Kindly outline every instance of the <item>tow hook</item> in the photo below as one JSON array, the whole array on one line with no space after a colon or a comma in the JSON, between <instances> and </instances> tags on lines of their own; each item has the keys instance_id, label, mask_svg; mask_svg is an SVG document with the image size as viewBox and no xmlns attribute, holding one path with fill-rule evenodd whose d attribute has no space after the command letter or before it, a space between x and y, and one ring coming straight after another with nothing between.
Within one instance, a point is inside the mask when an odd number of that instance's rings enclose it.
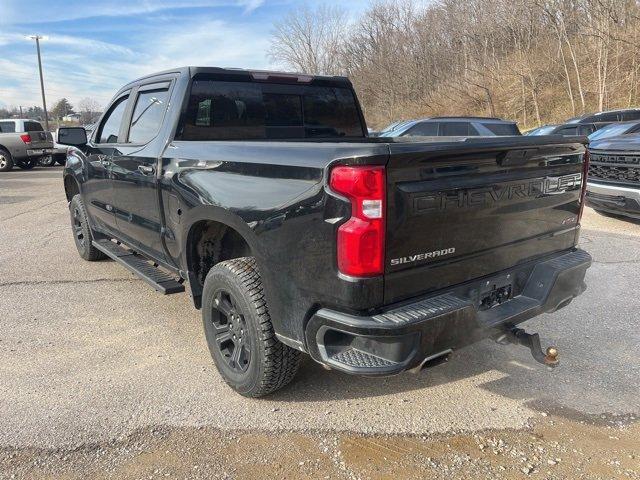
<instances>
[{"instance_id":1,"label":"tow hook","mask_svg":"<svg viewBox=\"0 0 640 480\"><path fill-rule=\"evenodd\" d=\"M495 339L500 344L511 343L527 347L536 361L542 364L553 368L557 366L559 362L558 357L558 351L556 347L551 346L546 349L546 354L542 349L539 334L529 334L523 329L515 327L508 327Z\"/></svg>"}]
</instances>

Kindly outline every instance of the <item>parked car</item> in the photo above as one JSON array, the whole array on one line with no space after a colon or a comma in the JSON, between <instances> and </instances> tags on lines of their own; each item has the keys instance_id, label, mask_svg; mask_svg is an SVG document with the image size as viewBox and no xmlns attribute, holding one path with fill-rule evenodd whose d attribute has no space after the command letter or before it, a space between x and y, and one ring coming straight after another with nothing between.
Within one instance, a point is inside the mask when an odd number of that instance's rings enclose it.
<instances>
[{"instance_id":1,"label":"parked car","mask_svg":"<svg viewBox=\"0 0 640 480\"><path fill-rule=\"evenodd\" d=\"M53 145L51 132L45 132L42 126L38 121L27 119L4 119L0 121L0 172L10 171L14 165L22 169L31 169L37 165L41 158L51 154Z\"/></svg>"},{"instance_id":2,"label":"parked car","mask_svg":"<svg viewBox=\"0 0 640 480\"><path fill-rule=\"evenodd\" d=\"M562 135L571 136L580 135L589 136L600 128L605 126L605 124L583 123L564 123L566 124L554 125L547 125L531 130L524 135L530 136L551 135Z\"/></svg>"},{"instance_id":3,"label":"parked car","mask_svg":"<svg viewBox=\"0 0 640 480\"><path fill-rule=\"evenodd\" d=\"M592 142L596 140L623 135L626 135L640 132L640 120L626 122L614 123L603 127L589 135L589 140Z\"/></svg>"},{"instance_id":4,"label":"parked car","mask_svg":"<svg viewBox=\"0 0 640 480\"><path fill-rule=\"evenodd\" d=\"M606 111L582 115L570 119L565 122L567 124L596 124L600 128L611 123L627 121L640 120L640 108L632 108L630 109L623 109Z\"/></svg>"},{"instance_id":5,"label":"parked car","mask_svg":"<svg viewBox=\"0 0 640 480\"><path fill-rule=\"evenodd\" d=\"M201 309L208 348L223 379L240 394L255 397L271 393L293 380L303 351L325 366L352 374L387 375L418 368L463 346L488 337L528 346L536 360L548 366L557 364L557 351L541 349L539 337L515 326L533 317L564 307L585 290L584 276L592 258L577 246L585 180L585 139L581 137L508 137L417 139L367 137L365 120L349 79L202 67L188 67L150 75L125 85L115 96L89 139L82 128L60 128L58 142L70 145L63 175L78 255L89 262L110 256L164 294L183 292L187 281L195 307Z\"/></svg>"},{"instance_id":6,"label":"parked car","mask_svg":"<svg viewBox=\"0 0 640 480\"><path fill-rule=\"evenodd\" d=\"M429 118L399 122L388 127L376 136L381 137L427 136L504 136L521 135L516 123L495 118L483 117L434 117Z\"/></svg>"},{"instance_id":7,"label":"parked car","mask_svg":"<svg viewBox=\"0 0 640 480\"><path fill-rule=\"evenodd\" d=\"M590 163L587 190L587 204L599 212L618 214L640 219L640 134L627 135L606 138L592 142L589 147L590 157Z\"/></svg>"}]
</instances>

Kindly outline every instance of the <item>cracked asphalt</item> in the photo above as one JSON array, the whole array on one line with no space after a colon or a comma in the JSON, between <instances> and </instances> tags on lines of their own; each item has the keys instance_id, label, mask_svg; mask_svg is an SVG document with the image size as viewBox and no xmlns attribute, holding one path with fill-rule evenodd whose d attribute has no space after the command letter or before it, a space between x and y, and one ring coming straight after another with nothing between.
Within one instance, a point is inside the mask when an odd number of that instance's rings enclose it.
<instances>
[{"instance_id":1,"label":"cracked asphalt","mask_svg":"<svg viewBox=\"0 0 640 480\"><path fill-rule=\"evenodd\" d=\"M552 371L536 364L522 347L501 346L487 340L455 353L449 361L417 375L406 374L384 379L360 378L326 370L307 360L291 386L267 399L249 400L232 393L218 376L207 351L199 315L186 295L160 296L114 261L85 262L77 255L70 230L60 168L8 172L0 176L0 478L51 478L85 478L93 465L101 465L101 476L117 478L148 478L176 471L152 467L164 461L159 454L147 465L132 453L136 444L158 449L186 448L190 441L218 449L241 441L265 451L291 445L297 456L288 464L283 452L282 478L315 477L325 471L329 477L387 478L353 466L358 461L337 458L340 442L353 442L355 438L385 438L385 446L403 439L430 442L462 435L469 440L487 432L535 433L535 429L565 423L623 429L635 428L640 408L640 295L636 294L639 281L640 223L604 216L586 208L580 244L595 257L587 276L588 292L561 311L527 322L527 330L540 332L544 343L558 345L562 365ZM205 478L253 478L236 461L214 463ZM327 458L318 459L316 470L304 470L309 448L322 454L325 445L331 445ZM108 447L111 464L101 464L88 453ZM619 467L621 478L638 477L634 466ZM108 472L126 458L133 470ZM75 451L76 461L65 471L63 458ZM586 478L614 478L618 474L602 471ZM190 463L181 478L197 477ZM545 471L534 464L527 475ZM487 478L502 475L496 465ZM632 439L628 450L640 451ZM47 470L47 465L58 465L61 470Z\"/></svg>"}]
</instances>

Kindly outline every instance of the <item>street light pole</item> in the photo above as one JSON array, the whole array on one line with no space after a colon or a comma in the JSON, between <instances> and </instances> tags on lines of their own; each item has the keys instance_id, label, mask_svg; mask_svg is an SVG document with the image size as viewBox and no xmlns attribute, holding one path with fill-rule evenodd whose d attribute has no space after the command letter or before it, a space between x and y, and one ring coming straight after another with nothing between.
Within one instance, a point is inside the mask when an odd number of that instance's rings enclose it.
<instances>
[{"instance_id":1,"label":"street light pole","mask_svg":"<svg viewBox=\"0 0 640 480\"><path fill-rule=\"evenodd\" d=\"M43 106L45 126L45 130L49 131L48 113L47 110L45 92L44 88L43 73L42 68L40 47L39 42L43 37L38 35L34 35L29 37L36 41L37 52L39 72L41 89Z\"/></svg>"}]
</instances>

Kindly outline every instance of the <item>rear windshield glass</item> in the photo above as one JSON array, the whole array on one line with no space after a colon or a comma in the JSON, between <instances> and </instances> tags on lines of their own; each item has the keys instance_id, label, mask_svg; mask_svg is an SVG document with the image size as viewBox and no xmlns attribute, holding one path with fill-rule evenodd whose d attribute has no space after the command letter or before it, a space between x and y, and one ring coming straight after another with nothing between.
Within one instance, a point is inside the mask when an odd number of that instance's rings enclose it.
<instances>
[{"instance_id":1,"label":"rear windshield glass","mask_svg":"<svg viewBox=\"0 0 640 480\"><path fill-rule=\"evenodd\" d=\"M506 136L519 135L521 134L517 126L518 125L507 123L502 124L498 123L483 123L482 125L488 129L497 136Z\"/></svg>"},{"instance_id":2,"label":"rear windshield glass","mask_svg":"<svg viewBox=\"0 0 640 480\"><path fill-rule=\"evenodd\" d=\"M15 123L13 122L0 122L0 133L15 133Z\"/></svg>"},{"instance_id":3,"label":"rear windshield glass","mask_svg":"<svg viewBox=\"0 0 640 480\"><path fill-rule=\"evenodd\" d=\"M215 140L324 138L347 137L364 137L354 95L350 89L339 87L288 85L267 83L231 82L211 80L193 80L186 116L182 123L181 140Z\"/></svg>"},{"instance_id":4,"label":"rear windshield glass","mask_svg":"<svg viewBox=\"0 0 640 480\"><path fill-rule=\"evenodd\" d=\"M24 126L26 132L30 132L43 131L43 128L41 124L37 122L26 122L25 121Z\"/></svg>"}]
</instances>

